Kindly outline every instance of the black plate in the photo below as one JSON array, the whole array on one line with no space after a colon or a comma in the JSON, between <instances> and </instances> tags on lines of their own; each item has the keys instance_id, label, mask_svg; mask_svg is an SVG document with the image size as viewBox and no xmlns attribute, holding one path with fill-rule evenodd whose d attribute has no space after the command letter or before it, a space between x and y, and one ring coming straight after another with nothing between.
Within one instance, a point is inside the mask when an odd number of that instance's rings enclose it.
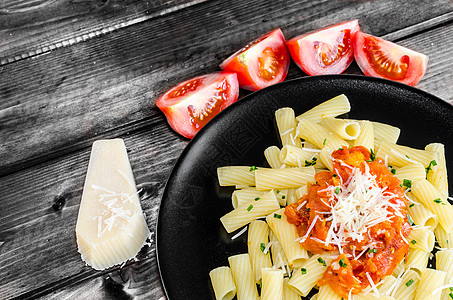
<instances>
[{"instance_id":1,"label":"black plate","mask_svg":"<svg viewBox=\"0 0 453 300\"><path fill-rule=\"evenodd\" d=\"M160 208L157 229L157 257L162 281L169 300L184 299L214 299L208 273L211 269L228 264L228 256L246 252L246 233L236 240L230 240L234 233L228 235L218 219L232 209L230 198L233 189L219 187L216 174L216 167L231 165L244 165L267 166L263 153L264 149L272 145L279 145L274 117L274 110L285 106L292 107L298 115L326 100L343 93L350 99L351 107L350 118L365 119L387 123L401 128L400 144L423 149L426 144L433 142L443 142L447 149L447 160L450 173L453 168L453 106L423 91L399 83L363 76L334 75L330 76L307 77L278 84L252 94L239 101L225 110L197 134L184 151L175 166L167 183Z\"/></svg>"}]
</instances>

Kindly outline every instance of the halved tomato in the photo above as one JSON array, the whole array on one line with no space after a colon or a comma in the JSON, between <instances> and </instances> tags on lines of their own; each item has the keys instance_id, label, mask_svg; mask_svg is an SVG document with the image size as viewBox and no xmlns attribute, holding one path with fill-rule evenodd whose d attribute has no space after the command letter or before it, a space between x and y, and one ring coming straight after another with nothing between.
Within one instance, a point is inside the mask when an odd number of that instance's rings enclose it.
<instances>
[{"instance_id":1,"label":"halved tomato","mask_svg":"<svg viewBox=\"0 0 453 300\"><path fill-rule=\"evenodd\" d=\"M389 79L407 84L413 86L419 82L426 72L428 60L427 56L391 42L365 33L360 32L356 34L354 42L355 59L360 68L365 75Z\"/></svg>"},{"instance_id":2,"label":"halved tomato","mask_svg":"<svg viewBox=\"0 0 453 300\"><path fill-rule=\"evenodd\" d=\"M354 58L353 49L353 42L354 36L360 29L358 20L352 20L334 25L315 31L297 36L286 43L292 58L295 62L303 71L309 75L340 74L346 70L352 62Z\"/></svg>"},{"instance_id":3,"label":"halved tomato","mask_svg":"<svg viewBox=\"0 0 453 300\"><path fill-rule=\"evenodd\" d=\"M221 69L226 71L237 72L240 87L248 90L255 91L282 81L286 78L288 71L290 60L289 54L285 44L285 39L281 29L276 29L252 42L232 55L220 64Z\"/></svg>"},{"instance_id":4,"label":"halved tomato","mask_svg":"<svg viewBox=\"0 0 453 300\"><path fill-rule=\"evenodd\" d=\"M236 74L231 72L217 72L190 79L179 84L166 92L157 100L156 104L162 111L165 115L170 126L177 132L187 138L191 138L210 120L221 111L238 99L239 90L239 86Z\"/></svg>"}]
</instances>

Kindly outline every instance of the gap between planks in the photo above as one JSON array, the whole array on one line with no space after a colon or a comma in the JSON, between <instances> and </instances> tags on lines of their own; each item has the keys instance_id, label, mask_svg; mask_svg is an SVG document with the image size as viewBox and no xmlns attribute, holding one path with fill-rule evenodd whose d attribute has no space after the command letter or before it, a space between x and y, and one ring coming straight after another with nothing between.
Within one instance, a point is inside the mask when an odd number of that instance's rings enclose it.
<instances>
[{"instance_id":1,"label":"gap between planks","mask_svg":"<svg viewBox=\"0 0 453 300\"><path fill-rule=\"evenodd\" d=\"M0 58L0 66L10 64L22 60L42 55L49 54L50 52L59 48L65 47L85 41L106 34L150 20L161 17L201 3L207 2L209 0L194 0L189 2L172 7L141 17L106 27L105 28L80 35L77 35L71 38L55 42L48 45L44 45L39 48L13 56Z\"/></svg>"}]
</instances>

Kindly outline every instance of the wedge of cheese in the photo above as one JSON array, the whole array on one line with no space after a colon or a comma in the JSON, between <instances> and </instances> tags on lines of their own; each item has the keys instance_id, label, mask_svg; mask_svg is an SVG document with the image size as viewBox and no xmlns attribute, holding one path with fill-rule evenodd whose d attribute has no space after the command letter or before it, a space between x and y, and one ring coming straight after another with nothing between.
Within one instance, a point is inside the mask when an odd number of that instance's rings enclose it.
<instances>
[{"instance_id":1,"label":"wedge of cheese","mask_svg":"<svg viewBox=\"0 0 453 300\"><path fill-rule=\"evenodd\" d=\"M149 232L140 203L131 167L128 158L125 145L122 139L115 139L111 140L100 140L93 143L87 174L83 191L76 228L76 235L79 252L83 261L95 269L100 270L122 263L136 256L146 241Z\"/></svg>"}]
</instances>

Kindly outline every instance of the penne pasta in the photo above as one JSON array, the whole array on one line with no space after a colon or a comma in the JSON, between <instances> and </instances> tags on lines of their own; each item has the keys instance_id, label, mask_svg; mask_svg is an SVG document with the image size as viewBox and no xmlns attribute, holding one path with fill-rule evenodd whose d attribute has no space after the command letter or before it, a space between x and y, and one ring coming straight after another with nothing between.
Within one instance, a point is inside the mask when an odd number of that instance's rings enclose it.
<instances>
[{"instance_id":1,"label":"penne pasta","mask_svg":"<svg viewBox=\"0 0 453 300\"><path fill-rule=\"evenodd\" d=\"M395 176L402 181L406 179L407 180L414 181L421 180L426 178L426 171L423 165L419 163L415 164L410 164L400 168L396 168L395 171Z\"/></svg>"},{"instance_id":2,"label":"penne pasta","mask_svg":"<svg viewBox=\"0 0 453 300\"><path fill-rule=\"evenodd\" d=\"M435 290L443 285L446 276L446 272L427 268L426 268L421 271L421 276L419 284L416 293L415 300L424 300L428 299L435 300L441 300L441 292L434 293Z\"/></svg>"},{"instance_id":3,"label":"penne pasta","mask_svg":"<svg viewBox=\"0 0 453 300\"><path fill-rule=\"evenodd\" d=\"M268 268L264 268L260 271L262 271L262 279L261 300L283 300L283 271L278 269Z\"/></svg>"},{"instance_id":4,"label":"penne pasta","mask_svg":"<svg viewBox=\"0 0 453 300\"><path fill-rule=\"evenodd\" d=\"M283 283L283 299L286 300L301 300L300 295L299 295L288 286L289 278L287 277L285 277Z\"/></svg>"},{"instance_id":5,"label":"penne pasta","mask_svg":"<svg viewBox=\"0 0 453 300\"><path fill-rule=\"evenodd\" d=\"M342 297L335 293L333 290L330 286L331 285L325 284L327 285L320 286L318 294L318 298L320 299L327 300L341 300L342 298Z\"/></svg>"},{"instance_id":6,"label":"penne pasta","mask_svg":"<svg viewBox=\"0 0 453 300\"><path fill-rule=\"evenodd\" d=\"M431 162L431 166L427 167L427 180L434 186L443 194L447 197L448 195L448 183L446 163L445 156L445 148L443 144L437 143L433 143L426 146L424 150L437 152L439 157L438 161Z\"/></svg>"},{"instance_id":7,"label":"penne pasta","mask_svg":"<svg viewBox=\"0 0 453 300\"><path fill-rule=\"evenodd\" d=\"M280 161L280 150L278 147L274 146L269 146L271 147L266 148L264 152L264 153L266 160L271 168L279 169L280 168L285 165Z\"/></svg>"},{"instance_id":8,"label":"penne pasta","mask_svg":"<svg viewBox=\"0 0 453 300\"><path fill-rule=\"evenodd\" d=\"M274 233L283 249L287 259L290 267L297 267L301 265L304 261L308 259L308 254L306 250L301 247L297 240L298 238L297 228L292 224L289 223L286 216L284 212L286 210L283 208L274 212L266 217L266 220L273 233Z\"/></svg>"},{"instance_id":9,"label":"penne pasta","mask_svg":"<svg viewBox=\"0 0 453 300\"><path fill-rule=\"evenodd\" d=\"M249 258L249 254L237 254L239 255L230 256L228 259L231 270L232 276L237 289L237 300L257 300L259 299L257 290L252 269Z\"/></svg>"},{"instance_id":10,"label":"penne pasta","mask_svg":"<svg viewBox=\"0 0 453 300\"><path fill-rule=\"evenodd\" d=\"M419 271L420 271L426 268L430 254L430 252L418 249L412 248L410 248L408 254L406 258L406 263L402 266L406 268L410 268L415 269Z\"/></svg>"},{"instance_id":11,"label":"penne pasta","mask_svg":"<svg viewBox=\"0 0 453 300\"><path fill-rule=\"evenodd\" d=\"M442 250L437 252L435 256L436 258L436 268L437 270L446 272L446 276L445 278L444 285L451 285L452 288L453 286L453 249L449 249L447 250ZM447 299L452 297L450 295L452 292L450 288L445 288L442 292L441 300L442 299Z\"/></svg>"},{"instance_id":12,"label":"penne pasta","mask_svg":"<svg viewBox=\"0 0 453 300\"><path fill-rule=\"evenodd\" d=\"M336 117L340 115L344 114L350 111L351 107L349 101L345 95L341 94L316 106L315 107L300 115L296 118L298 122L302 119L306 119L312 122L319 122L324 119L330 117Z\"/></svg>"},{"instance_id":13,"label":"penne pasta","mask_svg":"<svg viewBox=\"0 0 453 300\"><path fill-rule=\"evenodd\" d=\"M297 188L310 182L314 182L314 178L315 170L313 166L309 166L311 167L295 168L276 169L262 168L258 168L255 172L255 183L257 190L285 189L288 188Z\"/></svg>"},{"instance_id":14,"label":"penne pasta","mask_svg":"<svg viewBox=\"0 0 453 300\"><path fill-rule=\"evenodd\" d=\"M235 208L240 205L242 204L251 202L260 197L261 195L267 193L264 191L257 191L256 188L247 188L243 189L235 190L232 194L232 204L233 208Z\"/></svg>"},{"instance_id":15,"label":"penne pasta","mask_svg":"<svg viewBox=\"0 0 453 300\"><path fill-rule=\"evenodd\" d=\"M293 167L302 167L315 166L321 168L326 168L319 159L319 153L322 150L316 150L305 148L299 148L290 145L286 145L281 149L280 156L280 161L286 165Z\"/></svg>"},{"instance_id":16,"label":"penne pasta","mask_svg":"<svg viewBox=\"0 0 453 300\"><path fill-rule=\"evenodd\" d=\"M361 131L360 129L360 134L358 136L354 141L354 146L363 146L368 149L374 149L374 131L372 122L366 121L361 121L360 123Z\"/></svg>"},{"instance_id":17,"label":"penne pasta","mask_svg":"<svg viewBox=\"0 0 453 300\"><path fill-rule=\"evenodd\" d=\"M344 146L348 147L348 143L330 131L326 128L307 119L301 119L297 127L297 132L300 137L305 140L313 144L318 148L321 149L325 147L329 147L335 149L340 148Z\"/></svg>"},{"instance_id":18,"label":"penne pasta","mask_svg":"<svg viewBox=\"0 0 453 300\"><path fill-rule=\"evenodd\" d=\"M293 289L297 293L303 296L307 296L313 287L317 284L318 280L322 277L327 267L332 261L326 257L316 254L302 264L302 266L293 270L293 274L291 278L288 283L289 287Z\"/></svg>"},{"instance_id":19,"label":"penne pasta","mask_svg":"<svg viewBox=\"0 0 453 300\"><path fill-rule=\"evenodd\" d=\"M252 203L245 203L240 205L232 211L220 218L220 220L227 232L230 233L246 225L252 221L262 217L266 216L270 213L280 208L280 206L278 202L274 192L272 191L262 195L259 200L255 201Z\"/></svg>"},{"instance_id":20,"label":"penne pasta","mask_svg":"<svg viewBox=\"0 0 453 300\"><path fill-rule=\"evenodd\" d=\"M411 248L418 249L429 252L433 251L435 240L434 232L428 227L423 227L421 228L415 228L413 229L408 237L409 245Z\"/></svg>"},{"instance_id":21,"label":"penne pasta","mask_svg":"<svg viewBox=\"0 0 453 300\"><path fill-rule=\"evenodd\" d=\"M353 140L357 139L361 131L361 127L359 122L352 120L332 118L325 118L321 124L344 140Z\"/></svg>"},{"instance_id":22,"label":"penne pasta","mask_svg":"<svg viewBox=\"0 0 453 300\"><path fill-rule=\"evenodd\" d=\"M384 159L387 155L388 165L395 167L402 167L411 164L415 164L420 163L426 168L428 167L431 161L435 160L437 161L439 156L437 152L415 149L410 147L393 144L386 141L383 141L380 145L376 154L376 156Z\"/></svg>"},{"instance_id":23,"label":"penne pasta","mask_svg":"<svg viewBox=\"0 0 453 300\"><path fill-rule=\"evenodd\" d=\"M296 121L294 111L292 108L285 107L278 109L275 113L275 118L279 132L281 141L283 146L287 145L291 145L300 148L301 146L301 142L300 138L296 134Z\"/></svg>"},{"instance_id":24,"label":"penne pasta","mask_svg":"<svg viewBox=\"0 0 453 300\"><path fill-rule=\"evenodd\" d=\"M247 166L227 166L225 167L219 167L217 170L218 179L220 186L234 186L238 185L243 186L255 186L255 167Z\"/></svg>"},{"instance_id":25,"label":"penne pasta","mask_svg":"<svg viewBox=\"0 0 453 300\"><path fill-rule=\"evenodd\" d=\"M435 213L438 217L440 225L444 228L446 232L453 232L453 218L451 217L453 214L453 209L451 204L446 200L445 196L438 191L431 183L424 179L425 180L416 181L412 186L412 192L416 199L428 208L431 212Z\"/></svg>"},{"instance_id":26,"label":"penne pasta","mask_svg":"<svg viewBox=\"0 0 453 300\"><path fill-rule=\"evenodd\" d=\"M394 291L390 294L396 299L414 299L414 296L415 297L420 280L420 276L416 271L412 270L406 270L406 271L400 279L399 281L399 285L395 286L395 287Z\"/></svg>"},{"instance_id":27,"label":"penne pasta","mask_svg":"<svg viewBox=\"0 0 453 300\"><path fill-rule=\"evenodd\" d=\"M396 127L386 124L378 122L372 122L374 130L375 145L375 149L377 149L382 142L385 141L394 144L396 144L400 134L400 129Z\"/></svg>"},{"instance_id":28,"label":"penne pasta","mask_svg":"<svg viewBox=\"0 0 453 300\"><path fill-rule=\"evenodd\" d=\"M268 246L269 242L269 227L266 222L259 220L255 220L250 223L248 230L248 240L247 238L248 251L254 275L255 282L260 282L261 278L261 268L271 268L272 264L270 256L270 250Z\"/></svg>"},{"instance_id":29,"label":"penne pasta","mask_svg":"<svg viewBox=\"0 0 453 300\"><path fill-rule=\"evenodd\" d=\"M224 267L219 267L212 270L209 274L214 291L216 300L230 300L234 298L236 294L236 287L233 280L231 269L228 267L222 266Z\"/></svg>"}]
</instances>

